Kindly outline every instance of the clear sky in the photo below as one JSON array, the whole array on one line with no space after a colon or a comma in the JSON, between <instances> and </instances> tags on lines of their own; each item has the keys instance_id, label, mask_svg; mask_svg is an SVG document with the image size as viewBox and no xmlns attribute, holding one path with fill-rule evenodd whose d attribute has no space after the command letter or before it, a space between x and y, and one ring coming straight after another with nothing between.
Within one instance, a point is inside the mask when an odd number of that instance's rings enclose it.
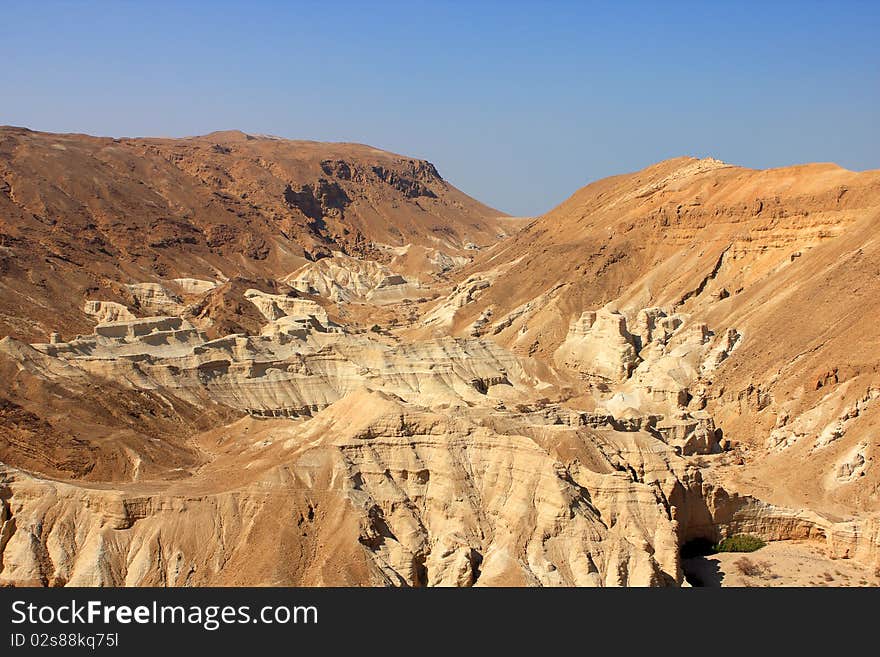
<instances>
[{"instance_id":1,"label":"clear sky","mask_svg":"<svg viewBox=\"0 0 880 657\"><path fill-rule=\"evenodd\" d=\"M182 136L232 128L293 138L359 142L433 161L448 180L476 198L514 215L544 212L590 181L678 155L712 156L749 167L771 167L813 161L833 161L852 170L880 168L880 2L720 2L450 2L392 1L332 2L22 2L3 0L0 10L0 122L41 130L119 136Z\"/></svg>"}]
</instances>

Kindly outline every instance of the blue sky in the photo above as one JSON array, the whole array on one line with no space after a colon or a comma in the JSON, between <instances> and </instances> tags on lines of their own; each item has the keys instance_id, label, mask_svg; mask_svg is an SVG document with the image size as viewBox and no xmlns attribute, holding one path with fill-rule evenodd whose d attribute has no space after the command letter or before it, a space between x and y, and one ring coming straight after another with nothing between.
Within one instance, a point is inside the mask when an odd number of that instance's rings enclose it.
<instances>
[{"instance_id":1,"label":"blue sky","mask_svg":"<svg viewBox=\"0 0 880 657\"><path fill-rule=\"evenodd\" d=\"M880 168L880 2L516 2L204 2L4 2L0 24L0 124L22 125L39 130L121 136L188 135L232 128L293 138L360 142L433 161L446 179L482 201L514 215L543 213L590 181L678 155L714 156L732 163L762 168L814 161L832 161L855 170Z\"/></svg>"}]
</instances>

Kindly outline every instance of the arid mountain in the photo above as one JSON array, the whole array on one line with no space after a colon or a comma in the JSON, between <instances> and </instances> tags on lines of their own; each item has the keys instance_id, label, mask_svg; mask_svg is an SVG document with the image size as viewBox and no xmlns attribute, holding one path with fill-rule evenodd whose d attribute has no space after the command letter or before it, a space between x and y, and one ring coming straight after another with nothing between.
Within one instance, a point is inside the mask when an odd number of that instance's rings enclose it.
<instances>
[{"instance_id":1,"label":"arid mountain","mask_svg":"<svg viewBox=\"0 0 880 657\"><path fill-rule=\"evenodd\" d=\"M95 324L82 310L82 298L138 303L121 284L188 277L218 280L279 278L334 251L380 261L396 260L401 270L419 269L423 275L441 271L466 258L472 247L489 244L504 234L500 213L475 201L445 182L429 162L403 157L361 145L300 142L227 131L188 139L116 139L40 133L20 128L0 127L0 333L28 339L44 339L48 331L60 330L64 336L86 331Z\"/></svg>"},{"instance_id":2,"label":"arid mountain","mask_svg":"<svg viewBox=\"0 0 880 657\"><path fill-rule=\"evenodd\" d=\"M469 302L444 315L444 326L455 334L485 335L516 353L540 358L576 372L590 384L589 402L649 409L659 387L687 399L686 408L706 410L728 438L757 453L748 466L731 470L738 489L753 492L770 501L845 515L848 510L880 511L880 469L872 466L879 454L880 394L880 335L872 328L880 316L880 171L854 173L828 163L762 171L750 170L716 161L681 158L591 184L511 238L484 252L464 273L470 287L483 286ZM659 321L679 325L675 332L704 331L699 340L712 345L721 337L735 348L713 373L659 375L677 362L662 363L667 347L657 351L644 348ZM450 310L449 296L431 312ZM598 322L584 314L598 311Z\"/></svg>"},{"instance_id":3,"label":"arid mountain","mask_svg":"<svg viewBox=\"0 0 880 657\"><path fill-rule=\"evenodd\" d=\"M756 172L710 160L681 158L586 186L552 212L526 223L501 216L446 184L430 164L360 146L287 141L227 132L195 138L118 140L9 130L0 133L1 313L0 388L0 582L16 585L676 585L706 582L705 565L682 559L682 547L744 532L772 541L757 575L728 573L749 584L808 584L842 558L837 584L880 584L880 410L880 342L871 326L880 317L877 227L880 223L880 172L853 173L828 164Z\"/></svg>"}]
</instances>

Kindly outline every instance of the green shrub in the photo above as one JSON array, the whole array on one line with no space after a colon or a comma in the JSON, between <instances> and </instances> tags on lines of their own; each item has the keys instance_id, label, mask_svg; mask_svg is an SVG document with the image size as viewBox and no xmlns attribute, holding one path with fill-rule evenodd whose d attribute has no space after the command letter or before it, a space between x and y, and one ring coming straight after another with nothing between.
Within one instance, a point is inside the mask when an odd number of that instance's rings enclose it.
<instances>
[{"instance_id":1,"label":"green shrub","mask_svg":"<svg viewBox=\"0 0 880 657\"><path fill-rule=\"evenodd\" d=\"M741 534L726 538L719 542L715 547L716 552L753 552L765 546L766 542L756 536Z\"/></svg>"}]
</instances>

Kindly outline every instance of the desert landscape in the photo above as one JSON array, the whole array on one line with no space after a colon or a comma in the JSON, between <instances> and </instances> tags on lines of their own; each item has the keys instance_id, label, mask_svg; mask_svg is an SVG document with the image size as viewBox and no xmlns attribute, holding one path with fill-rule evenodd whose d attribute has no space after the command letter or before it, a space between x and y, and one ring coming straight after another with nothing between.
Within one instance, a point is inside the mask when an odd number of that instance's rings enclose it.
<instances>
[{"instance_id":1,"label":"desert landscape","mask_svg":"<svg viewBox=\"0 0 880 657\"><path fill-rule=\"evenodd\" d=\"M0 585L20 586L879 586L880 571L880 171L853 172L827 162L757 171L709 158L680 157L588 184L540 217L509 217L454 188L431 163L358 144L297 141L233 131L183 138L108 138L1 127L0 146ZM753 554L695 553L690 548L745 534L767 543Z\"/></svg>"}]
</instances>

